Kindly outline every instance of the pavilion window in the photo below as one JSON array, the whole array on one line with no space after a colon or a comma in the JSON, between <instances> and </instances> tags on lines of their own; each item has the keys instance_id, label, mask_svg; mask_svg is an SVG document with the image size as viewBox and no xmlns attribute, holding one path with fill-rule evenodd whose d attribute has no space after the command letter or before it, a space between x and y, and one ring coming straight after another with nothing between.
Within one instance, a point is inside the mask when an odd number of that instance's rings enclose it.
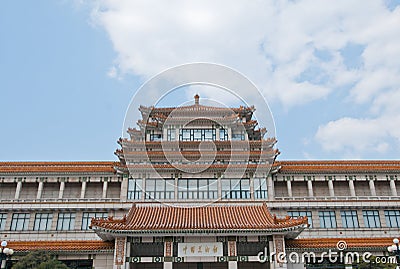
<instances>
[{"instance_id":1,"label":"pavilion window","mask_svg":"<svg viewBox=\"0 0 400 269\"><path fill-rule=\"evenodd\" d=\"M0 213L0 230L4 230L5 228L5 226L7 218L7 214L5 213Z\"/></svg>"},{"instance_id":2,"label":"pavilion window","mask_svg":"<svg viewBox=\"0 0 400 269\"><path fill-rule=\"evenodd\" d=\"M142 179L137 179L129 178L128 183L128 188L127 199L130 200L140 200L142 197Z\"/></svg>"},{"instance_id":3,"label":"pavilion window","mask_svg":"<svg viewBox=\"0 0 400 269\"><path fill-rule=\"evenodd\" d=\"M216 131L213 127L212 129L181 129L180 131L179 140L184 141L211 141L216 139Z\"/></svg>"},{"instance_id":4,"label":"pavilion window","mask_svg":"<svg viewBox=\"0 0 400 269\"><path fill-rule=\"evenodd\" d=\"M388 227L395 228L400 228L400 210L385 210L385 214L386 224Z\"/></svg>"},{"instance_id":5,"label":"pavilion window","mask_svg":"<svg viewBox=\"0 0 400 269\"><path fill-rule=\"evenodd\" d=\"M227 141L228 139L228 131L225 129L221 129L219 130L220 134L220 140L223 141Z\"/></svg>"},{"instance_id":6,"label":"pavilion window","mask_svg":"<svg viewBox=\"0 0 400 269\"><path fill-rule=\"evenodd\" d=\"M151 130L150 135L150 141L161 141L162 139L162 134L158 133L157 132L156 134L154 130Z\"/></svg>"},{"instance_id":7,"label":"pavilion window","mask_svg":"<svg viewBox=\"0 0 400 269\"><path fill-rule=\"evenodd\" d=\"M76 217L75 213L59 213L58 216L57 226L57 230L61 231L62 230L74 230L75 224L75 217Z\"/></svg>"},{"instance_id":8,"label":"pavilion window","mask_svg":"<svg viewBox=\"0 0 400 269\"><path fill-rule=\"evenodd\" d=\"M222 186L222 198L227 199L249 199L250 197L250 192L249 179L223 179L221 180Z\"/></svg>"},{"instance_id":9,"label":"pavilion window","mask_svg":"<svg viewBox=\"0 0 400 269\"><path fill-rule=\"evenodd\" d=\"M179 179L178 184L178 199L214 199L218 198L218 187L216 179Z\"/></svg>"},{"instance_id":10,"label":"pavilion window","mask_svg":"<svg viewBox=\"0 0 400 269\"><path fill-rule=\"evenodd\" d=\"M358 228L359 226L359 224L356 210L343 210L345 211L341 211L341 215L342 223L343 228Z\"/></svg>"},{"instance_id":11,"label":"pavilion window","mask_svg":"<svg viewBox=\"0 0 400 269\"><path fill-rule=\"evenodd\" d=\"M173 128L168 128L167 131L167 141L175 141L176 139L175 133L175 129Z\"/></svg>"},{"instance_id":12,"label":"pavilion window","mask_svg":"<svg viewBox=\"0 0 400 269\"><path fill-rule=\"evenodd\" d=\"M92 218L102 218L104 219L108 217L108 216L107 212L85 212L83 213L81 229L84 230L89 230L90 223Z\"/></svg>"},{"instance_id":13,"label":"pavilion window","mask_svg":"<svg viewBox=\"0 0 400 269\"><path fill-rule=\"evenodd\" d=\"M174 199L174 193L175 185L174 187L175 181L172 179L146 179L146 195L145 199Z\"/></svg>"},{"instance_id":14,"label":"pavilion window","mask_svg":"<svg viewBox=\"0 0 400 269\"><path fill-rule=\"evenodd\" d=\"M245 136L244 132L239 132L241 133L232 133L232 140L245 140Z\"/></svg>"},{"instance_id":15,"label":"pavilion window","mask_svg":"<svg viewBox=\"0 0 400 269\"><path fill-rule=\"evenodd\" d=\"M365 227L370 228L380 228L381 226L379 215L379 211L377 210L364 210L363 213L364 223Z\"/></svg>"},{"instance_id":16,"label":"pavilion window","mask_svg":"<svg viewBox=\"0 0 400 269\"><path fill-rule=\"evenodd\" d=\"M255 199L266 199L267 197L267 183L265 178L255 178L253 179L254 189L254 195Z\"/></svg>"},{"instance_id":17,"label":"pavilion window","mask_svg":"<svg viewBox=\"0 0 400 269\"><path fill-rule=\"evenodd\" d=\"M323 228L335 228L337 227L336 220L335 211L320 211L319 213L320 223L320 227Z\"/></svg>"},{"instance_id":18,"label":"pavilion window","mask_svg":"<svg viewBox=\"0 0 400 269\"><path fill-rule=\"evenodd\" d=\"M52 213L36 213L35 218L34 226L33 230L38 231L46 231L51 230L53 215Z\"/></svg>"},{"instance_id":19,"label":"pavilion window","mask_svg":"<svg viewBox=\"0 0 400 269\"><path fill-rule=\"evenodd\" d=\"M13 231L18 231L27 230L28 228L30 216L30 214L26 213L14 213L12 217L12 220L10 230Z\"/></svg>"},{"instance_id":20,"label":"pavilion window","mask_svg":"<svg viewBox=\"0 0 400 269\"><path fill-rule=\"evenodd\" d=\"M310 211L288 211L288 215L293 218L303 217L306 216L308 220L309 228L312 228L312 212Z\"/></svg>"}]
</instances>

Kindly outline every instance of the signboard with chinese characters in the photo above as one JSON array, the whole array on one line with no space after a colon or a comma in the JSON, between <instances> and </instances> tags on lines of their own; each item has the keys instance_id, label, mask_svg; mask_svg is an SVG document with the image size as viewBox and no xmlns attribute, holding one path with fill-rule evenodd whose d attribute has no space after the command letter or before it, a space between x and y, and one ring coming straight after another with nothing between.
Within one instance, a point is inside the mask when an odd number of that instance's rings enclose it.
<instances>
[{"instance_id":1,"label":"signboard with chinese characters","mask_svg":"<svg viewBox=\"0 0 400 269\"><path fill-rule=\"evenodd\" d=\"M199 256L223 256L223 244L224 243L220 242L211 243L178 243L178 257Z\"/></svg>"}]
</instances>

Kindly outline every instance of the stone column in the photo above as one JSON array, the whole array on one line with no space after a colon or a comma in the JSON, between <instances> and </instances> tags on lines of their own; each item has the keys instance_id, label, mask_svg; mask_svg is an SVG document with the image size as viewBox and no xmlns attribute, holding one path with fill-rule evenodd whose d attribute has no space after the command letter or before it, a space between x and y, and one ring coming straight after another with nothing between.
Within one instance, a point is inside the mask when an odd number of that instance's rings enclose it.
<instances>
[{"instance_id":1,"label":"stone column","mask_svg":"<svg viewBox=\"0 0 400 269\"><path fill-rule=\"evenodd\" d=\"M102 197L103 199L107 198L107 192L108 186L108 182L105 180L103 183L103 188Z\"/></svg>"},{"instance_id":2,"label":"stone column","mask_svg":"<svg viewBox=\"0 0 400 269\"><path fill-rule=\"evenodd\" d=\"M284 236L282 235L273 235L273 242L274 248L273 253L274 251L275 255L273 258L275 260L271 261L271 268L287 268L287 263L281 258L285 257L285 245Z\"/></svg>"},{"instance_id":3,"label":"stone column","mask_svg":"<svg viewBox=\"0 0 400 269\"><path fill-rule=\"evenodd\" d=\"M376 196L376 194L375 185L373 180L369 180L369 186L371 194L371 196Z\"/></svg>"},{"instance_id":4,"label":"stone column","mask_svg":"<svg viewBox=\"0 0 400 269\"><path fill-rule=\"evenodd\" d=\"M349 180L348 182L350 191L350 195L354 197L356 196L354 182L353 180Z\"/></svg>"},{"instance_id":5,"label":"stone column","mask_svg":"<svg viewBox=\"0 0 400 269\"><path fill-rule=\"evenodd\" d=\"M220 139L220 128L217 128L216 131L216 140L219 141Z\"/></svg>"},{"instance_id":6,"label":"stone column","mask_svg":"<svg viewBox=\"0 0 400 269\"><path fill-rule=\"evenodd\" d=\"M228 241L228 256L237 256L236 245L236 241ZM228 261L228 269L237 269L237 261Z\"/></svg>"},{"instance_id":7,"label":"stone column","mask_svg":"<svg viewBox=\"0 0 400 269\"><path fill-rule=\"evenodd\" d=\"M398 196L396 186L395 180L389 180L390 184L391 194L393 196Z\"/></svg>"},{"instance_id":8,"label":"stone column","mask_svg":"<svg viewBox=\"0 0 400 269\"><path fill-rule=\"evenodd\" d=\"M62 181L61 180L60 185L58 199L62 199L63 197L63 195L65 187L65 183L66 182Z\"/></svg>"},{"instance_id":9,"label":"stone column","mask_svg":"<svg viewBox=\"0 0 400 269\"><path fill-rule=\"evenodd\" d=\"M273 180L271 175L267 176L267 184L268 200L272 201L273 199L274 201L274 185Z\"/></svg>"},{"instance_id":10,"label":"stone column","mask_svg":"<svg viewBox=\"0 0 400 269\"><path fill-rule=\"evenodd\" d=\"M36 199L41 199L43 188L43 184L44 184L41 180L38 185L38 187Z\"/></svg>"},{"instance_id":11,"label":"stone column","mask_svg":"<svg viewBox=\"0 0 400 269\"><path fill-rule=\"evenodd\" d=\"M128 175L123 175L123 178L121 183L120 198L121 201L125 201L127 200L128 184Z\"/></svg>"},{"instance_id":12,"label":"stone column","mask_svg":"<svg viewBox=\"0 0 400 269\"><path fill-rule=\"evenodd\" d=\"M287 189L288 195L290 197L292 197L292 188L291 181L289 180L286 181L287 185Z\"/></svg>"},{"instance_id":13,"label":"stone column","mask_svg":"<svg viewBox=\"0 0 400 269\"><path fill-rule=\"evenodd\" d=\"M163 265L163 269L172 269L173 267L172 257L173 249L173 243L171 239L170 241L168 241L164 242L164 255L165 259Z\"/></svg>"},{"instance_id":14,"label":"stone column","mask_svg":"<svg viewBox=\"0 0 400 269\"><path fill-rule=\"evenodd\" d=\"M17 184L15 194L14 200L15 198L16 200L19 199L22 186L22 181L18 181Z\"/></svg>"},{"instance_id":15,"label":"stone column","mask_svg":"<svg viewBox=\"0 0 400 269\"><path fill-rule=\"evenodd\" d=\"M329 195L332 197L336 196L335 195L334 190L333 180L328 180Z\"/></svg>"},{"instance_id":16,"label":"stone column","mask_svg":"<svg viewBox=\"0 0 400 269\"><path fill-rule=\"evenodd\" d=\"M85 198L86 188L86 181L82 181L81 190L80 199L84 199Z\"/></svg>"},{"instance_id":17,"label":"stone column","mask_svg":"<svg viewBox=\"0 0 400 269\"><path fill-rule=\"evenodd\" d=\"M307 183L308 191L308 195L309 197L313 197L314 196L313 189L313 184L311 180L308 180Z\"/></svg>"},{"instance_id":18,"label":"stone column","mask_svg":"<svg viewBox=\"0 0 400 269\"><path fill-rule=\"evenodd\" d=\"M255 199L254 190L254 179L253 177L249 179L250 195L250 199L253 200Z\"/></svg>"}]
</instances>

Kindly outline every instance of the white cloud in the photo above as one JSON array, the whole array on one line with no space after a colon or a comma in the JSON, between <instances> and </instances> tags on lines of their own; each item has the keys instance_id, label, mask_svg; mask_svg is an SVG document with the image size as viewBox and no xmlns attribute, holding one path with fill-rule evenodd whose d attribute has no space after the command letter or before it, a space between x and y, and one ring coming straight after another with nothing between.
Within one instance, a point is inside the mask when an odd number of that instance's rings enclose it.
<instances>
[{"instance_id":1,"label":"white cloud","mask_svg":"<svg viewBox=\"0 0 400 269\"><path fill-rule=\"evenodd\" d=\"M398 120L384 107L394 102L388 95L399 96L400 74L400 7L390 11L383 0L353 0L323 1L306 0L298 1L253 1L241 0L232 2L228 0L212 1L163 1L99 0L93 9L92 16L94 23L103 27L108 34L118 55L115 66L110 69L109 76L120 76L126 73L133 73L147 78L169 67L187 62L206 61L224 64L240 70L258 85L270 101L278 101L287 109L329 96L335 89L347 87L348 93L347 101L354 105L364 105L372 107L357 118L342 118L320 125L315 137L324 150L346 154L351 151L360 156L371 147L380 152L385 152L388 147L386 138L398 138L397 131L388 130L386 123ZM348 68L340 51L349 44L356 44L365 48L360 56L361 64L357 69ZM317 56L315 51L323 51L329 56L324 59Z\"/></svg>"}]
</instances>

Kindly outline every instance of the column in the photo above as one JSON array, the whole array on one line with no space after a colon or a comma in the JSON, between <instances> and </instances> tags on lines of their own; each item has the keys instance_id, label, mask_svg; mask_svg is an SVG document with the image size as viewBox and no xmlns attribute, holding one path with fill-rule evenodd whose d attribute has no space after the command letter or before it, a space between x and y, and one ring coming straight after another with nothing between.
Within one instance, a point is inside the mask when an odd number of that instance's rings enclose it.
<instances>
[{"instance_id":1,"label":"column","mask_svg":"<svg viewBox=\"0 0 400 269\"><path fill-rule=\"evenodd\" d=\"M336 196L335 195L334 190L333 180L328 180L329 195L332 197Z\"/></svg>"},{"instance_id":2,"label":"column","mask_svg":"<svg viewBox=\"0 0 400 269\"><path fill-rule=\"evenodd\" d=\"M164 242L164 257L163 269L172 269L173 265L172 261L173 245L172 238L171 240Z\"/></svg>"},{"instance_id":3,"label":"column","mask_svg":"<svg viewBox=\"0 0 400 269\"><path fill-rule=\"evenodd\" d=\"M236 241L228 241L228 256L237 256L236 253L237 253L236 248ZM237 269L237 261L228 261L228 269Z\"/></svg>"},{"instance_id":4,"label":"column","mask_svg":"<svg viewBox=\"0 0 400 269\"><path fill-rule=\"evenodd\" d=\"M250 188L250 199L253 200L255 199L254 190L254 179L252 176L249 180Z\"/></svg>"},{"instance_id":5,"label":"column","mask_svg":"<svg viewBox=\"0 0 400 269\"><path fill-rule=\"evenodd\" d=\"M127 200L128 184L128 175L123 175L123 178L121 183L120 198L121 201L125 201Z\"/></svg>"},{"instance_id":6,"label":"column","mask_svg":"<svg viewBox=\"0 0 400 269\"><path fill-rule=\"evenodd\" d=\"M273 252L275 253L274 260L275 261L271 261L271 268L287 268L287 264L284 259L283 261L281 258L285 257L285 247L284 236L282 235L273 235L273 242L274 248Z\"/></svg>"},{"instance_id":7,"label":"column","mask_svg":"<svg viewBox=\"0 0 400 269\"><path fill-rule=\"evenodd\" d=\"M126 249L126 237L118 237L114 239L116 240L115 241L114 256L113 269L121 269L125 267L125 261L126 257L125 253Z\"/></svg>"},{"instance_id":8,"label":"column","mask_svg":"<svg viewBox=\"0 0 400 269\"><path fill-rule=\"evenodd\" d=\"M314 196L313 191L313 185L311 180L309 180L307 181L308 195L309 197L313 197Z\"/></svg>"},{"instance_id":9,"label":"column","mask_svg":"<svg viewBox=\"0 0 400 269\"><path fill-rule=\"evenodd\" d=\"M391 194L392 196L396 196L398 195L397 192L395 181L396 180L389 180L390 184Z\"/></svg>"},{"instance_id":10,"label":"column","mask_svg":"<svg viewBox=\"0 0 400 269\"><path fill-rule=\"evenodd\" d=\"M369 180L369 186L371 194L371 196L376 196L376 194L375 185L373 180Z\"/></svg>"},{"instance_id":11,"label":"column","mask_svg":"<svg viewBox=\"0 0 400 269\"><path fill-rule=\"evenodd\" d=\"M216 128L216 140L219 141L220 139L220 128Z\"/></svg>"},{"instance_id":12,"label":"column","mask_svg":"<svg viewBox=\"0 0 400 269\"><path fill-rule=\"evenodd\" d=\"M15 194L14 200L15 198L16 200L19 199L22 186L22 181L18 181L17 184Z\"/></svg>"},{"instance_id":13,"label":"column","mask_svg":"<svg viewBox=\"0 0 400 269\"><path fill-rule=\"evenodd\" d=\"M61 180L60 185L58 199L62 199L63 197L63 195L65 187L65 183L66 182L62 181Z\"/></svg>"},{"instance_id":14,"label":"column","mask_svg":"<svg viewBox=\"0 0 400 269\"><path fill-rule=\"evenodd\" d=\"M103 183L103 188L102 197L103 199L107 198L107 191L108 185L108 181L105 180Z\"/></svg>"},{"instance_id":15,"label":"column","mask_svg":"<svg viewBox=\"0 0 400 269\"><path fill-rule=\"evenodd\" d=\"M267 176L267 184L268 200L272 201L273 199L274 201L274 185L273 180L271 175Z\"/></svg>"},{"instance_id":16,"label":"column","mask_svg":"<svg viewBox=\"0 0 400 269\"><path fill-rule=\"evenodd\" d=\"M86 186L86 184L87 186L86 181L82 181L81 190L80 199L84 199L85 198Z\"/></svg>"},{"instance_id":17,"label":"column","mask_svg":"<svg viewBox=\"0 0 400 269\"><path fill-rule=\"evenodd\" d=\"M354 182L353 180L349 180L348 182L350 191L350 195L354 197L356 196Z\"/></svg>"},{"instance_id":18,"label":"column","mask_svg":"<svg viewBox=\"0 0 400 269\"><path fill-rule=\"evenodd\" d=\"M291 197L292 197L292 187L291 182L292 181L288 180L286 181L287 185L288 196Z\"/></svg>"},{"instance_id":19,"label":"column","mask_svg":"<svg viewBox=\"0 0 400 269\"><path fill-rule=\"evenodd\" d=\"M45 184L41 181L40 183L39 181L38 187L36 199L41 199L43 188L43 184Z\"/></svg>"}]
</instances>

